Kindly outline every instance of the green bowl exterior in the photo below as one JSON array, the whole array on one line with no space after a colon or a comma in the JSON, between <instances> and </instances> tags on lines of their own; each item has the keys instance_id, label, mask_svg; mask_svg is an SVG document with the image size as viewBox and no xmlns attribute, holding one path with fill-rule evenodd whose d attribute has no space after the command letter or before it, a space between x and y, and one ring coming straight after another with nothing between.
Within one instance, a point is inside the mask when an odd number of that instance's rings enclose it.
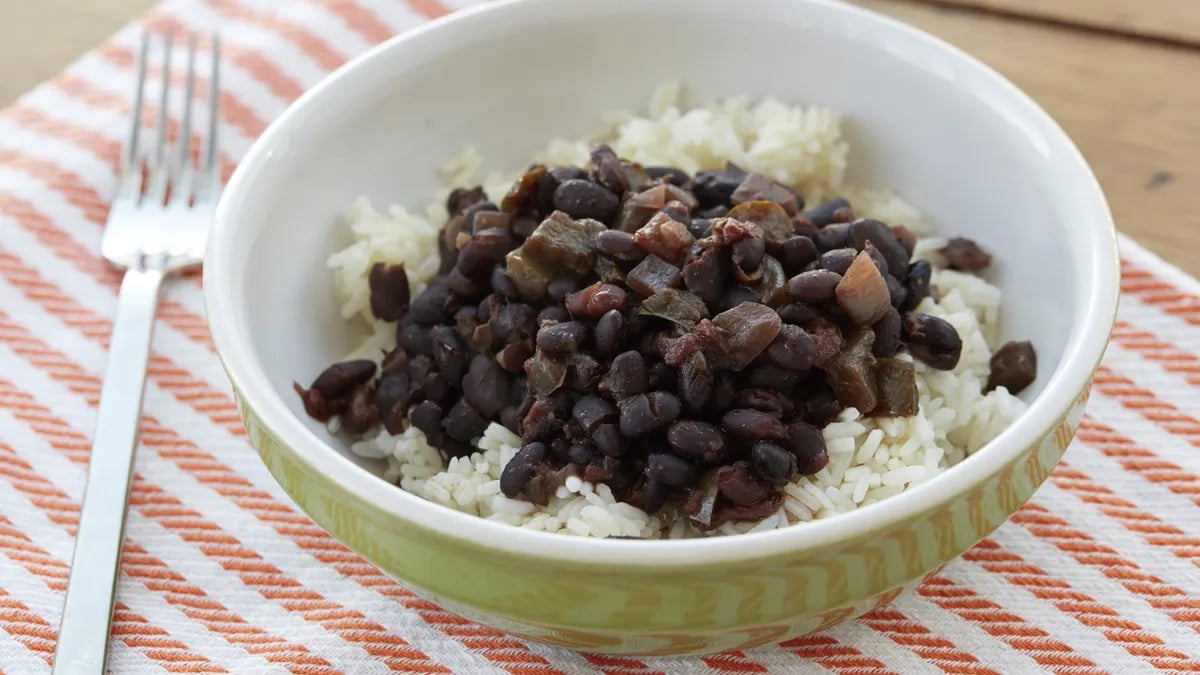
<instances>
[{"instance_id":1,"label":"green bowl exterior","mask_svg":"<svg viewBox=\"0 0 1200 675\"><path fill-rule=\"evenodd\" d=\"M344 544L389 575L412 586L422 596L468 618L535 641L592 652L649 655L690 654L751 647L818 631L887 603L987 536L1028 500L1053 469L1070 442L1082 418L1088 392L1086 387L1041 442L1025 449L1008 464L967 491L949 496L936 507L893 526L816 550L796 550L778 556L699 565L633 566L623 569L492 550L474 542L451 538L431 527L394 516L324 476L278 438L237 393L238 406L252 443L279 484L311 518Z\"/></svg>"}]
</instances>

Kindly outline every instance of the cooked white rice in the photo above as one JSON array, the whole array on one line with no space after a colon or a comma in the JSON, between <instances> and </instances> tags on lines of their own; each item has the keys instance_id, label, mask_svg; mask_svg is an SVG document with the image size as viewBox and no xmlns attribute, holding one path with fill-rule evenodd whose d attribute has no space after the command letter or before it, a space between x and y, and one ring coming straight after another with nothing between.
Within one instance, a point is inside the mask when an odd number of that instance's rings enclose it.
<instances>
[{"instance_id":1,"label":"cooked white rice","mask_svg":"<svg viewBox=\"0 0 1200 675\"><path fill-rule=\"evenodd\" d=\"M780 511L756 523L725 524L710 534L735 534L783 527L852 510L879 501L927 480L988 442L1019 415L1025 404L1002 388L983 394L999 311L1000 290L975 276L937 268L932 279L940 291L940 301L925 300L918 310L943 318L954 326L963 340L962 358L954 371L938 371L916 363L920 411L910 418L870 418L849 408L823 430L829 456L828 466L785 487L785 499ZM794 186L811 203L838 194L849 197L857 213L928 233L917 211L893 193L844 185L848 148L841 134L841 117L827 109L737 98L685 111L680 108L677 84L656 91L647 117L623 111L605 114L603 128L584 140L553 140L537 160L549 164L586 164L593 143L609 142L620 156L646 164L674 165L690 172L722 165L727 160ZM498 486L502 469L521 446L521 438L494 422L477 442L478 453L445 463L414 427L395 437L381 430L377 436L350 446L357 455L387 459L386 479L415 494L460 511L530 529L598 537L618 535L676 539L704 534L669 508L654 515L615 500L610 488L570 477L545 507L503 497ZM445 219L443 192L421 217L395 205L381 215L362 199L353 204L345 217L356 241L328 259L345 318L362 316L373 332L354 356L377 357L395 336L391 327L376 324L369 311L367 273L374 261L405 262L415 293L437 272L436 225ZM482 159L470 149L444 166L442 176L448 186L475 184ZM490 196L502 195L517 175L492 174L482 181ZM930 236L919 243L917 253L938 267L941 259L935 252L945 241Z\"/></svg>"}]
</instances>

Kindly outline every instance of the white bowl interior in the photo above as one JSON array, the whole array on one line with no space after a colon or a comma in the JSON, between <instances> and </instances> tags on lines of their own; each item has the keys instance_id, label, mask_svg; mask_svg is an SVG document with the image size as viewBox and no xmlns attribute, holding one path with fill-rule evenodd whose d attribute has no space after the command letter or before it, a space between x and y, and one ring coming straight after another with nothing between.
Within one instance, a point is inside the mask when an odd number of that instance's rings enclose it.
<instances>
[{"instance_id":1,"label":"white bowl interior","mask_svg":"<svg viewBox=\"0 0 1200 675\"><path fill-rule=\"evenodd\" d=\"M223 307L277 396L314 434L346 453L345 445L305 416L291 385L306 381L354 346L362 329L340 319L324 260L349 239L338 218L353 198L366 194L379 208L393 202L420 209L434 192L437 167L470 143L480 150L488 168L519 168L554 135L575 136L594 126L601 112L617 108L643 110L655 86L670 79L685 82L689 103L742 94L829 106L843 113L852 145L851 182L893 188L922 210L940 232L975 238L996 254L991 277L1004 288L1003 336L1034 341L1039 355L1040 377L1024 398L1031 401L1041 393L1097 308L1095 285L1112 273L1102 234L1109 218L1089 173L1065 135L1012 86L934 39L860 10L825 2L683 0L580 2L533 0L479 13L396 42L312 93L269 134L222 208L218 239Z\"/></svg>"}]
</instances>

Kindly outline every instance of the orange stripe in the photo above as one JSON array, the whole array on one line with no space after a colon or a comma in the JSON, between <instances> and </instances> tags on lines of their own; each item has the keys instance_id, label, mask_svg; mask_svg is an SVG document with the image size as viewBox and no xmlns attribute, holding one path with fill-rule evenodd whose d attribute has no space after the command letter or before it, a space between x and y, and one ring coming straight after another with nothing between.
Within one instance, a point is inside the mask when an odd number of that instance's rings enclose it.
<instances>
[{"instance_id":1,"label":"orange stripe","mask_svg":"<svg viewBox=\"0 0 1200 675\"><path fill-rule=\"evenodd\" d=\"M0 628L12 636L14 640L49 663L51 662L56 640L56 631L46 619L35 613L26 605L10 595L4 588L0 586Z\"/></svg>"},{"instance_id":2,"label":"orange stripe","mask_svg":"<svg viewBox=\"0 0 1200 675\"><path fill-rule=\"evenodd\" d=\"M1060 488L1074 493L1080 500L1094 505L1104 514L1120 523L1129 531L1138 535L1151 546L1165 548L1177 557L1200 565L1200 537L1191 536L1181 529L1163 521L1152 514L1138 508L1136 504L1120 497L1110 489L1092 480L1090 476L1074 469L1064 463L1060 463L1050 478ZM1118 442L1133 444L1131 439L1117 435Z\"/></svg>"},{"instance_id":3,"label":"orange stripe","mask_svg":"<svg viewBox=\"0 0 1200 675\"><path fill-rule=\"evenodd\" d=\"M1124 407L1136 411L1168 432L1185 440L1194 446L1200 447L1200 421L1178 409L1174 404L1158 398L1153 392L1137 386L1133 380L1116 373L1106 366L1100 366L1095 374L1093 382L1095 389L1103 394L1120 402Z\"/></svg>"},{"instance_id":4,"label":"orange stripe","mask_svg":"<svg viewBox=\"0 0 1200 675\"><path fill-rule=\"evenodd\" d=\"M352 0L317 0L320 4L326 7L333 13L337 15L353 30L358 33L369 43L375 44L385 41L394 35L393 30L379 19L371 10L360 5Z\"/></svg>"},{"instance_id":5,"label":"orange stripe","mask_svg":"<svg viewBox=\"0 0 1200 675\"><path fill-rule=\"evenodd\" d=\"M958 585L943 576L935 575L928 578L917 590L918 594L942 608L979 627L993 637L1004 642L1014 649L1032 658L1041 666L1055 672L1078 672L1103 673L1095 663L1084 656L1075 652L1070 646L1054 638L1047 632L988 599L981 596L969 587Z\"/></svg>"},{"instance_id":6,"label":"orange stripe","mask_svg":"<svg viewBox=\"0 0 1200 675\"><path fill-rule=\"evenodd\" d=\"M226 89L220 92L220 114L223 122L233 128L237 129L249 139L255 139L264 131L267 125L256 113ZM97 56L120 68L127 70L131 69L135 58L131 50L121 45L109 42L96 49L93 53ZM208 89L207 79L198 75L195 80L198 96L205 96ZM223 55L230 50L237 51L237 47L223 47ZM64 76L52 81L58 85ZM73 77L67 73L66 78Z\"/></svg>"},{"instance_id":7,"label":"orange stripe","mask_svg":"<svg viewBox=\"0 0 1200 675\"><path fill-rule=\"evenodd\" d=\"M1123 557L1114 549L1098 542L1088 534L1071 526L1067 521L1055 516L1042 506L1034 503L1028 503L1012 517L1013 521L1023 525L1033 534L1052 543L1060 550L1070 555L1083 565L1096 568L1107 577L1116 581L1128 590L1176 621L1200 633L1200 598L1191 598L1189 593L1145 571L1133 561Z\"/></svg>"},{"instance_id":8,"label":"orange stripe","mask_svg":"<svg viewBox=\"0 0 1200 675\"><path fill-rule=\"evenodd\" d=\"M893 675L897 672L890 669L880 660L867 656L849 644L841 643L827 634L820 633L813 635L808 635L783 642L779 646L788 650L803 660L812 661L831 671L844 675Z\"/></svg>"},{"instance_id":9,"label":"orange stripe","mask_svg":"<svg viewBox=\"0 0 1200 675\"><path fill-rule=\"evenodd\" d=\"M121 143L99 135L98 129L77 124L71 121L50 117L28 104L18 103L0 113L11 121L31 131L57 139L88 151L109 166L115 177L121 153ZM129 105L126 97L99 89L69 73L65 73L48 83L64 93L93 107L128 114ZM220 152L222 181L228 180L236 166L226 152ZM200 144L198 135L193 138L193 148L199 153Z\"/></svg>"},{"instance_id":10,"label":"orange stripe","mask_svg":"<svg viewBox=\"0 0 1200 675\"><path fill-rule=\"evenodd\" d=\"M749 659L743 651L732 650L709 656L702 657L703 662L714 670L729 673L763 673L768 672L765 667Z\"/></svg>"},{"instance_id":11,"label":"orange stripe","mask_svg":"<svg viewBox=\"0 0 1200 675\"><path fill-rule=\"evenodd\" d=\"M1148 332L1139 330L1124 321L1115 323L1112 340L1124 348L1137 353L1147 360L1158 362L1165 371L1180 375L1191 385L1200 387L1200 357L1180 350L1173 345Z\"/></svg>"},{"instance_id":12,"label":"orange stripe","mask_svg":"<svg viewBox=\"0 0 1200 675\"><path fill-rule=\"evenodd\" d=\"M144 653L152 659L159 655L169 656L172 661L189 663L206 669L202 672L227 672L200 654L193 652L184 644L170 637L168 633L118 602L113 617L112 634L130 647ZM54 558L47 552L36 545L25 533L18 529L7 517L0 515L0 549L11 559L39 578L51 589L61 594L65 591L68 564Z\"/></svg>"},{"instance_id":13,"label":"orange stripe","mask_svg":"<svg viewBox=\"0 0 1200 675\"><path fill-rule=\"evenodd\" d=\"M264 57L260 51L225 42L222 46L222 62L237 66L269 89L273 94L289 103L303 93L303 87L275 64ZM188 34L191 29L178 19L160 10L150 14L143 23L149 30L180 36ZM256 138L261 131L250 136Z\"/></svg>"},{"instance_id":14,"label":"orange stripe","mask_svg":"<svg viewBox=\"0 0 1200 675\"><path fill-rule=\"evenodd\" d=\"M439 0L403 0L411 9L428 19L435 19L452 12L452 10L446 6Z\"/></svg>"},{"instance_id":15,"label":"orange stripe","mask_svg":"<svg viewBox=\"0 0 1200 675\"><path fill-rule=\"evenodd\" d=\"M183 575L170 568L161 560L149 554L143 547L130 540L125 544L122 556L122 574L140 580L147 589L161 594L165 600L191 619L197 621L232 645L253 653L263 653L265 644L273 661L287 666L290 671L299 675L309 672L308 666L332 667L327 661L310 653L303 645L288 642L250 623L220 603L209 598L201 606L195 599L208 597L204 590L188 582ZM52 501L31 499L52 520L62 525L69 534L75 535L78 523L79 505L39 474L6 443L0 442L0 466L4 466L12 487L28 496L48 494L56 498Z\"/></svg>"},{"instance_id":16,"label":"orange stripe","mask_svg":"<svg viewBox=\"0 0 1200 675\"><path fill-rule=\"evenodd\" d=\"M1135 657L1144 658L1154 666L1165 671L1200 672L1200 665L1189 657L1166 647L1160 638L1148 632L1135 622L1122 618L1118 611L1097 601L1084 592L1073 589L1068 583L1056 578L1037 566L1027 562L1017 554L1006 550L994 540L986 539L964 554L963 559L977 564L987 571L1005 578L1010 584L1023 588L1040 600L1048 602L1062 612L1071 616L1084 625L1093 629Z\"/></svg>"},{"instance_id":17,"label":"orange stripe","mask_svg":"<svg viewBox=\"0 0 1200 675\"><path fill-rule=\"evenodd\" d=\"M1123 259L1121 263L1122 272L1121 289L1122 294L1136 297L1143 303L1157 308L1165 313L1179 318L1192 325L1200 325L1200 298L1194 294L1182 291L1171 284L1158 278Z\"/></svg>"},{"instance_id":18,"label":"orange stripe","mask_svg":"<svg viewBox=\"0 0 1200 675\"><path fill-rule=\"evenodd\" d=\"M259 27L278 34L316 62L327 72L333 71L345 62L345 57L321 38L304 27L268 14L252 10L227 0L206 0L208 4L218 12L233 20Z\"/></svg>"},{"instance_id":19,"label":"orange stripe","mask_svg":"<svg viewBox=\"0 0 1200 675\"><path fill-rule=\"evenodd\" d=\"M163 428L147 416L143 424L142 440L146 445L157 448L161 456L176 462L179 467L273 527L282 535L296 538L299 546L311 550L315 558L335 566L347 560L361 565L363 561L306 518L273 501L268 493L256 490L247 480L172 431ZM83 370L20 326L4 318L0 332L17 353L94 404L99 398L100 380ZM511 650L519 649L524 665L549 669L549 662L518 643L513 644L503 633L480 627L478 637L485 638L494 645L482 651L485 657L511 668ZM228 560L230 569L236 569L239 564L235 558L255 558L256 554L243 548L234 538L221 541L229 547L203 549L206 554ZM196 523L200 522L189 510L186 522L176 516L170 516L177 527L190 529L191 541L205 542L213 539L195 533ZM448 614L439 610L418 611L428 623L445 633ZM273 522L272 518L281 509L296 516L290 528ZM86 440L67 433L54 433L56 442L62 435L78 445L76 453L87 447ZM183 510L185 506L169 496L154 494L170 507ZM169 517L158 511L146 511L145 516L159 520ZM18 397L15 404L37 407ZM158 381L163 374L154 369L150 375ZM9 267L9 262L0 255L0 267ZM385 579L377 570L370 568L373 576ZM261 579L252 574L244 573L242 578Z\"/></svg>"},{"instance_id":20,"label":"orange stripe","mask_svg":"<svg viewBox=\"0 0 1200 675\"><path fill-rule=\"evenodd\" d=\"M446 668L430 661L428 656L356 611L353 623L314 620L310 616L312 604L294 601L310 600L323 601L325 608L340 606L324 599L319 593L308 589L268 563L263 574L240 573L237 568L240 560L261 558L258 554L196 512L188 511L188 518L182 521L149 513L143 515L175 533L188 543L219 541L237 550L233 556L199 546L203 553L234 573L247 585L267 599L279 599L282 607L339 635L349 643L355 644L397 672L449 672ZM78 448L88 440L29 395L8 382L0 381L0 404L15 408L14 416L26 423L50 444L76 463L86 465L89 453ZM158 445L153 438L166 436L181 444L191 444L162 427L151 416L144 416L142 442L151 447ZM136 476L132 491L140 495L152 495L176 508L185 509L185 504ZM202 523L200 531L192 527L192 523Z\"/></svg>"},{"instance_id":21,"label":"orange stripe","mask_svg":"<svg viewBox=\"0 0 1200 675\"><path fill-rule=\"evenodd\" d=\"M0 213L13 218L19 225L60 258L72 262L78 270L90 276L102 285L108 286L115 293L119 287L121 276L119 272L61 230L55 227L52 221L29 202L5 191L0 191ZM210 338L205 331L203 335L196 328L205 324L204 319L191 312L178 302L164 299L159 304L159 315L170 325L210 350L214 349Z\"/></svg>"},{"instance_id":22,"label":"orange stripe","mask_svg":"<svg viewBox=\"0 0 1200 675\"><path fill-rule=\"evenodd\" d=\"M976 675L1000 675L997 671L982 664L977 657L962 650L946 638L934 634L927 628L895 609L886 606L875 609L859 618L859 622L886 636L899 645L905 647L925 660L932 663L947 673L964 673Z\"/></svg>"}]
</instances>

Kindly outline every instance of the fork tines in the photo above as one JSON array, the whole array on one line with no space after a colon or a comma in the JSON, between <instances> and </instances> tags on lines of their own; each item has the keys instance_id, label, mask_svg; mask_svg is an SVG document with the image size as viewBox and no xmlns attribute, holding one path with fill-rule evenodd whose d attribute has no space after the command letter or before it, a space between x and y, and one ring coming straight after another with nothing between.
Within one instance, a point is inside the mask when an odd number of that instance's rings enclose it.
<instances>
[{"instance_id":1,"label":"fork tines","mask_svg":"<svg viewBox=\"0 0 1200 675\"><path fill-rule=\"evenodd\" d=\"M137 80L134 97L131 129L123 151L120 195L145 205L188 205L193 200L206 200L218 189L220 178L218 157L220 39L215 33L209 40L207 103L207 129L198 132L200 156L193 158L193 120L196 95L198 38L195 34L187 34L186 69L180 122L173 139L171 132L171 110L173 35L155 35L145 32L141 38L136 70ZM143 147L146 129L143 120L148 65L153 43L161 44L158 102L155 118L150 130L154 132L152 149Z\"/></svg>"}]
</instances>

